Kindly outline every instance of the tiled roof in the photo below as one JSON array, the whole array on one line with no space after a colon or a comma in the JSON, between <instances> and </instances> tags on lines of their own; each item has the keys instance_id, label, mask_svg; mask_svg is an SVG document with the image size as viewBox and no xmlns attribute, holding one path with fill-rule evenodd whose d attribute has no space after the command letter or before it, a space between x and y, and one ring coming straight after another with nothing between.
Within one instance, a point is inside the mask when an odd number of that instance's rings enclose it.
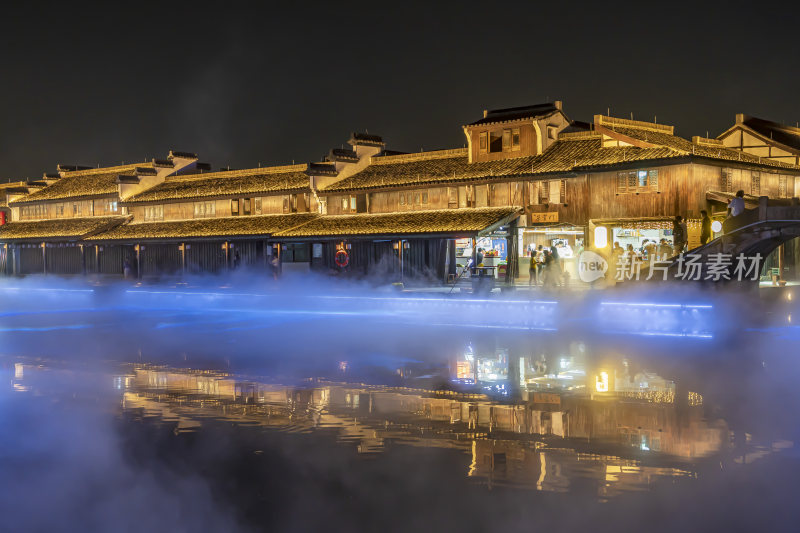
<instances>
[{"instance_id":1,"label":"tiled roof","mask_svg":"<svg viewBox=\"0 0 800 533\"><path fill-rule=\"evenodd\" d=\"M197 219L178 221L155 222L128 224L116 227L110 231L92 236L89 240L101 241L114 240L175 239L182 238L186 239L219 236L235 236L270 235L280 231L286 230L307 222L318 216L314 213L301 213L299 214L249 216Z\"/></svg>"},{"instance_id":2,"label":"tiled roof","mask_svg":"<svg viewBox=\"0 0 800 533\"><path fill-rule=\"evenodd\" d=\"M800 151L800 128L797 128L747 115L743 115L742 125L743 124L759 134L796 151Z\"/></svg>"},{"instance_id":3,"label":"tiled roof","mask_svg":"<svg viewBox=\"0 0 800 533\"><path fill-rule=\"evenodd\" d=\"M353 132L348 143L354 146L357 145L365 145L382 146L385 144L381 136L368 134L368 133Z\"/></svg>"},{"instance_id":4,"label":"tiled roof","mask_svg":"<svg viewBox=\"0 0 800 533\"><path fill-rule=\"evenodd\" d=\"M683 155L691 155L728 161L734 161L765 166L798 169L796 166L755 156L736 150L719 146L714 146L709 142L702 142L696 143L673 134L671 126L665 126L609 117L602 117L600 125L612 131L635 140L672 149L679 152Z\"/></svg>"},{"instance_id":5,"label":"tiled roof","mask_svg":"<svg viewBox=\"0 0 800 533\"><path fill-rule=\"evenodd\" d=\"M305 172L307 164L278 167L267 167L263 168L184 175L169 177L162 183L128 198L123 204L167 201L226 196L248 195L260 193L269 193L297 191L307 189L309 185L309 178Z\"/></svg>"},{"instance_id":6,"label":"tiled roof","mask_svg":"<svg viewBox=\"0 0 800 533\"><path fill-rule=\"evenodd\" d=\"M26 181L18 181L16 182L0 183L0 207L7 207L7 193L6 189L21 187L26 187L27 183Z\"/></svg>"},{"instance_id":7,"label":"tiled roof","mask_svg":"<svg viewBox=\"0 0 800 533\"><path fill-rule=\"evenodd\" d=\"M275 234L276 237L356 236L363 235L398 235L444 233L472 233L481 231L513 215L519 209L512 207L500 207L498 208L479 208L421 211L398 213L340 215L323 216L313 219L309 223Z\"/></svg>"},{"instance_id":8,"label":"tiled roof","mask_svg":"<svg viewBox=\"0 0 800 533\"><path fill-rule=\"evenodd\" d=\"M56 219L52 220L11 222L0 226L0 242L5 242L13 240L57 238L78 239L115 226L124 222L126 217L115 216L111 217L96 217Z\"/></svg>"},{"instance_id":9,"label":"tiled roof","mask_svg":"<svg viewBox=\"0 0 800 533\"><path fill-rule=\"evenodd\" d=\"M64 172L62 177L50 185L12 203L17 204L22 204L40 201L50 201L94 198L118 194L117 176L122 175L134 175L137 167L145 167L150 168L154 165L151 161L135 164L69 172Z\"/></svg>"},{"instance_id":10,"label":"tiled roof","mask_svg":"<svg viewBox=\"0 0 800 533\"><path fill-rule=\"evenodd\" d=\"M323 188L323 192L331 192L433 184L440 184L506 177L531 176L588 169L594 167L644 160L662 159L683 155L669 148L640 148L634 147L602 148L601 135L589 132L579 132L564 136L541 155L512 158L486 162L469 163L466 150L461 149L386 157L375 157L372 164L360 172Z\"/></svg>"},{"instance_id":11,"label":"tiled roof","mask_svg":"<svg viewBox=\"0 0 800 533\"><path fill-rule=\"evenodd\" d=\"M543 104L492 110L487 111L485 117L468 125L471 126L516 120L546 116L554 113L559 110L559 104L553 103L543 103Z\"/></svg>"}]
</instances>

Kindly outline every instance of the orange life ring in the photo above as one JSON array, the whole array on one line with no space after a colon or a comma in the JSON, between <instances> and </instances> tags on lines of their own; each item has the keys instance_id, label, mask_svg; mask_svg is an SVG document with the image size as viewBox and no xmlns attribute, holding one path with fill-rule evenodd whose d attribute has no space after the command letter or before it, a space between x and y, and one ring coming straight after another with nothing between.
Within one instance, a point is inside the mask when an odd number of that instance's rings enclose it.
<instances>
[{"instance_id":1,"label":"orange life ring","mask_svg":"<svg viewBox=\"0 0 800 533\"><path fill-rule=\"evenodd\" d=\"M335 264L341 268L345 268L349 263L349 257L348 253L344 250L338 250L335 255Z\"/></svg>"}]
</instances>

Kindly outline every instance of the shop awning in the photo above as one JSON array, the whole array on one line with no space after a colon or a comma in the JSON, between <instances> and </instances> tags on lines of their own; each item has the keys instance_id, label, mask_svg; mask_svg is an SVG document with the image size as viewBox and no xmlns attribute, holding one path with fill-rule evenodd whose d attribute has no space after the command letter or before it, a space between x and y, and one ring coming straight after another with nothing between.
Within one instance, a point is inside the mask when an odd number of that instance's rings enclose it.
<instances>
[{"instance_id":1,"label":"shop awning","mask_svg":"<svg viewBox=\"0 0 800 533\"><path fill-rule=\"evenodd\" d=\"M425 235L458 236L470 236L490 232L512 221L519 215L520 209L512 207L499 207L495 208L474 208L422 211L398 213L338 215L324 216L318 217L303 225L277 233L273 236L280 238L291 238L391 236L421 236Z\"/></svg>"},{"instance_id":2,"label":"shop awning","mask_svg":"<svg viewBox=\"0 0 800 533\"><path fill-rule=\"evenodd\" d=\"M0 242L6 242L38 240L78 240L118 226L125 221L127 217L116 216L112 217L98 217L72 218L37 221L29 221L11 222L0 226Z\"/></svg>"},{"instance_id":3,"label":"shop awning","mask_svg":"<svg viewBox=\"0 0 800 533\"><path fill-rule=\"evenodd\" d=\"M317 217L317 213L299 213L297 214L248 216L198 219L175 221L139 223L119 226L109 231L94 235L86 240L97 241L132 241L192 239L205 238L267 237L277 232L282 231L304 224Z\"/></svg>"}]
</instances>

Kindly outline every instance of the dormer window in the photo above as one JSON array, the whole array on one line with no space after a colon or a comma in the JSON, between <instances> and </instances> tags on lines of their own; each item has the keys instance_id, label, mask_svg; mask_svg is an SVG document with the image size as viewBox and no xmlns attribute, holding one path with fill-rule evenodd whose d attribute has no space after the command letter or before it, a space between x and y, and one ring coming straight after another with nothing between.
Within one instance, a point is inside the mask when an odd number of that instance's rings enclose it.
<instances>
[{"instance_id":1,"label":"dormer window","mask_svg":"<svg viewBox=\"0 0 800 533\"><path fill-rule=\"evenodd\" d=\"M501 152L503 149L503 136L502 131L494 131L490 133L489 146L489 151L493 153Z\"/></svg>"},{"instance_id":2,"label":"dormer window","mask_svg":"<svg viewBox=\"0 0 800 533\"><path fill-rule=\"evenodd\" d=\"M481 132L479 136L479 149L480 153L487 153L488 149L488 132Z\"/></svg>"},{"instance_id":3,"label":"dormer window","mask_svg":"<svg viewBox=\"0 0 800 533\"><path fill-rule=\"evenodd\" d=\"M489 149L490 153L520 151L520 128L507 128L509 129L498 130L490 133L489 140Z\"/></svg>"},{"instance_id":4,"label":"dormer window","mask_svg":"<svg viewBox=\"0 0 800 533\"><path fill-rule=\"evenodd\" d=\"M557 127L552 125L548 125L547 128L547 135L548 139L553 140L557 139Z\"/></svg>"}]
</instances>

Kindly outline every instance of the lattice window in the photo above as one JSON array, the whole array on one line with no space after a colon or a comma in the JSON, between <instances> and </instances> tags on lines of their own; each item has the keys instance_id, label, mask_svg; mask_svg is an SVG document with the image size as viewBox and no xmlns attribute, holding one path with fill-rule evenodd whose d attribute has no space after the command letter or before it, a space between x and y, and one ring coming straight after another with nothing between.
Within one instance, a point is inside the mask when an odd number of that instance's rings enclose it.
<instances>
[{"instance_id":1,"label":"lattice window","mask_svg":"<svg viewBox=\"0 0 800 533\"><path fill-rule=\"evenodd\" d=\"M752 171L751 174L751 196L761 196L761 179L760 172Z\"/></svg>"},{"instance_id":2,"label":"lattice window","mask_svg":"<svg viewBox=\"0 0 800 533\"><path fill-rule=\"evenodd\" d=\"M549 203L549 193L550 195L549 186L549 181L541 181L539 191L539 204Z\"/></svg>"},{"instance_id":3,"label":"lattice window","mask_svg":"<svg viewBox=\"0 0 800 533\"><path fill-rule=\"evenodd\" d=\"M566 186L567 180L563 179L562 178L560 185L560 192L559 203L564 204L566 203Z\"/></svg>"},{"instance_id":4,"label":"lattice window","mask_svg":"<svg viewBox=\"0 0 800 533\"><path fill-rule=\"evenodd\" d=\"M787 176L782 175L780 176L779 177L779 197L784 198L788 197L787 190Z\"/></svg>"},{"instance_id":5,"label":"lattice window","mask_svg":"<svg viewBox=\"0 0 800 533\"><path fill-rule=\"evenodd\" d=\"M721 192L732 192L733 187L732 182L732 173L731 169L722 169L720 177L719 188Z\"/></svg>"},{"instance_id":6,"label":"lattice window","mask_svg":"<svg viewBox=\"0 0 800 533\"><path fill-rule=\"evenodd\" d=\"M654 192L658 190L658 170L639 170L623 172L619 172L617 176L617 194L628 193Z\"/></svg>"}]
</instances>

